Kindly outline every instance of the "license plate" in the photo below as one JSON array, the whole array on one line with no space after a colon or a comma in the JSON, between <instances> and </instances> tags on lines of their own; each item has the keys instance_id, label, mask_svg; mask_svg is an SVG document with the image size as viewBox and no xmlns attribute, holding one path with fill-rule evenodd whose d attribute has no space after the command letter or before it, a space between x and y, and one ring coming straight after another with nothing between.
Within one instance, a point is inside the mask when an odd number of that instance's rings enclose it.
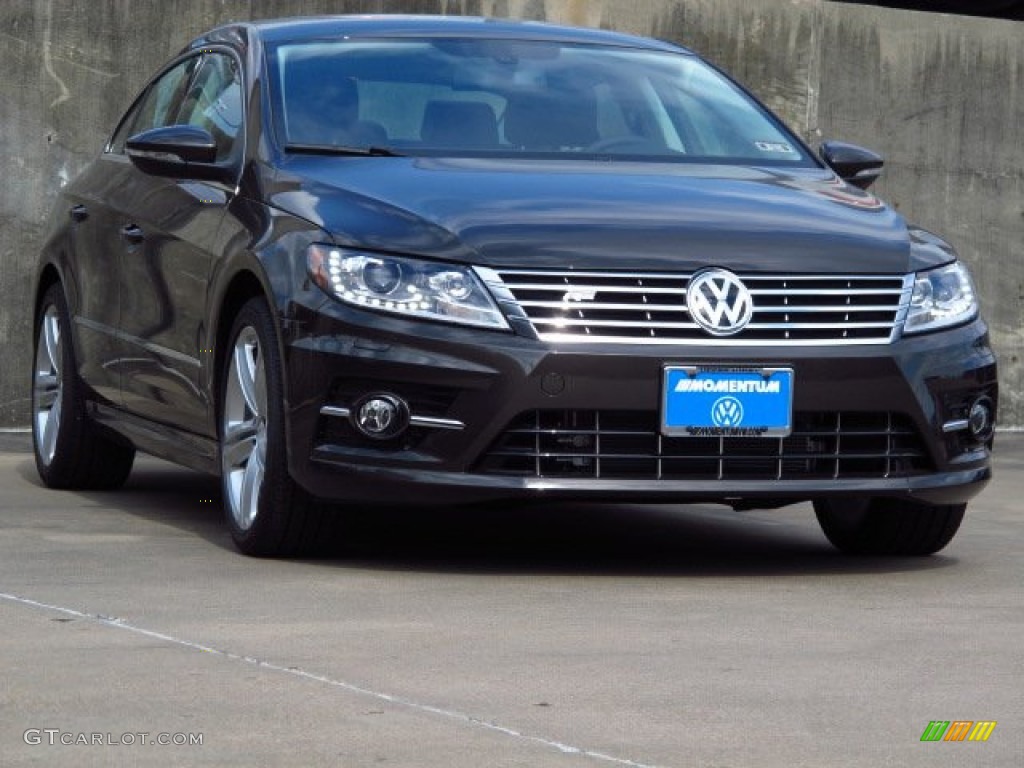
<instances>
[{"instance_id":1,"label":"license plate","mask_svg":"<svg viewBox=\"0 0 1024 768\"><path fill-rule=\"evenodd\" d=\"M666 435L704 437L777 437L790 435L792 427L793 368L714 368L680 365L665 367L662 406L662 433Z\"/></svg>"}]
</instances>

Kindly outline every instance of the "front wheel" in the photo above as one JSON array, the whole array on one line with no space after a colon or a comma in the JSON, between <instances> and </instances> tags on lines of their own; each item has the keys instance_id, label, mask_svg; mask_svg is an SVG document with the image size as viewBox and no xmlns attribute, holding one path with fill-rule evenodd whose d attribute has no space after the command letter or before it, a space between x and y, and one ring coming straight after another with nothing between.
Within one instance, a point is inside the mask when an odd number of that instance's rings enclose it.
<instances>
[{"instance_id":1,"label":"front wheel","mask_svg":"<svg viewBox=\"0 0 1024 768\"><path fill-rule=\"evenodd\" d=\"M822 529L831 543L845 553L861 555L925 556L937 552L947 545L958 531L966 511L966 504L932 505L901 499L874 498L870 499L828 499L814 501L815 514Z\"/></svg>"},{"instance_id":2,"label":"front wheel","mask_svg":"<svg viewBox=\"0 0 1024 768\"><path fill-rule=\"evenodd\" d=\"M263 299L252 299L244 305L235 319L229 338L230 344L223 359L221 380L220 429L222 484L227 523L236 546L245 554L256 556L290 556L310 551L322 537L323 508L294 482L288 473L285 446L283 372L271 313Z\"/></svg>"}]
</instances>

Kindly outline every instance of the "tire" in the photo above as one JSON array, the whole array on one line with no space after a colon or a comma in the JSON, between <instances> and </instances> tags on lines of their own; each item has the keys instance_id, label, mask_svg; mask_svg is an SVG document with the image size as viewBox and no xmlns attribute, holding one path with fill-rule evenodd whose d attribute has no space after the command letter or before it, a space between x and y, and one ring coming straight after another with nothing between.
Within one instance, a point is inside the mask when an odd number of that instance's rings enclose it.
<instances>
[{"instance_id":1,"label":"tire","mask_svg":"<svg viewBox=\"0 0 1024 768\"><path fill-rule=\"evenodd\" d=\"M34 324L35 342L32 375L32 429L34 452L38 474L46 486L57 489L81 489L110 490L122 486L131 471L135 454L134 448L102 433L88 420L85 409L84 386L77 376L77 368L70 330L70 315L61 285L53 283L45 293Z\"/></svg>"},{"instance_id":2,"label":"tire","mask_svg":"<svg viewBox=\"0 0 1024 768\"><path fill-rule=\"evenodd\" d=\"M325 508L294 482L287 469L284 412L283 371L271 312L263 299L252 299L241 308L232 325L227 352L223 356L220 379L219 422L222 486L226 520L235 544L240 551L248 555L261 557L292 556L312 553L324 540L327 533Z\"/></svg>"},{"instance_id":3,"label":"tire","mask_svg":"<svg viewBox=\"0 0 1024 768\"><path fill-rule=\"evenodd\" d=\"M833 545L847 554L864 555L925 556L937 552L947 545L958 531L966 511L966 504L931 505L905 500L875 498L819 500L814 502L815 513L822 530Z\"/></svg>"}]
</instances>

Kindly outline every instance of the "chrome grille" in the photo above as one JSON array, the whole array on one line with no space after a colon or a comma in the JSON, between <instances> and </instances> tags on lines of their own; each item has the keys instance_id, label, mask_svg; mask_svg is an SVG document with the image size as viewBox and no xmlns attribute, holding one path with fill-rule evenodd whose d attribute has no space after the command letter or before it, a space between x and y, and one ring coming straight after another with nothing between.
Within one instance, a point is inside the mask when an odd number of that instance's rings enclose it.
<instances>
[{"instance_id":1,"label":"chrome grille","mask_svg":"<svg viewBox=\"0 0 1024 768\"><path fill-rule=\"evenodd\" d=\"M480 462L479 470L485 473L544 478L589 478L671 480L769 480L903 477L930 470L932 466L918 432L907 416L888 412L796 412L792 434L783 438L666 437L659 433L657 413L642 411L540 410L523 413L509 425Z\"/></svg>"},{"instance_id":2,"label":"chrome grille","mask_svg":"<svg viewBox=\"0 0 1024 768\"><path fill-rule=\"evenodd\" d=\"M538 270L491 270L482 275L505 305L520 308L541 340L557 342L640 342L660 344L769 345L781 342L795 344L885 344L894 340L907 313L913 284L913 275L793 275L738 274L753 298L753 315L749 324L733 337L712 337L692 320L685 301L690 274L542 271Z\"/></svg>"}]
</instances>

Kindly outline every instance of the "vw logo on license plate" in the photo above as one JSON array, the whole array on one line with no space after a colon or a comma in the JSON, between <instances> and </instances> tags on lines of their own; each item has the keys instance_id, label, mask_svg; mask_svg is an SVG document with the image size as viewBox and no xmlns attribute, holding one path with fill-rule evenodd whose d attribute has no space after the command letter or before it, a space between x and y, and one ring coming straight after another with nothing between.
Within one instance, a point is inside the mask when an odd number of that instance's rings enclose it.
<instances>
[{"instance_id":1,"label":"vw logo on license plate","mask_svg":"<svg viewBox=\"0 0 1024 768\"><path fill-rule=\"evenodd\" d=\"M731 396L727 396L718 399L712 406L711 417L715 426L722 427L735 427L741 425L743 418L743 406L739 400Z\"/></svg>"}]
</instances>

